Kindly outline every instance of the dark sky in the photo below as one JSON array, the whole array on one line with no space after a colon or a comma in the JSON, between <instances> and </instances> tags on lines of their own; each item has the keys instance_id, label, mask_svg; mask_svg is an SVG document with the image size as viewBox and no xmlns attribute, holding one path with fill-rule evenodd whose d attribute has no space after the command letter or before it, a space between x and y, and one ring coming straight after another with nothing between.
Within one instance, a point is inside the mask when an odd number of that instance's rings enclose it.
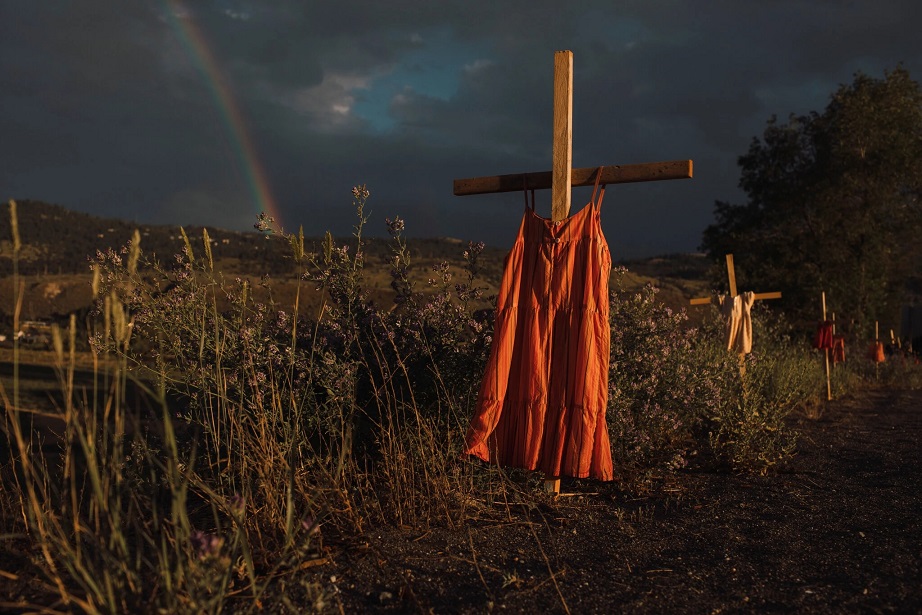
<instances>
[{"instance_id":1,"label":"dark sky","mask_svg":"<svg viewBox=\"0 0 922 615\"><path fill-rule=\"evenodd\" d=\"M149 223L195 224L249 230L262 210L276 213L287 231L302 225L307 235L348 233L355 221L351 188L364 182L371 192L368 233L384 234L384 217L404 217L409 236L448 236L508 247L517 230L523 207L521 194L454 197L452 179L551 169L553 52L566 48L574 52L574 167L693 158L695 179L609 187L602 221L615 259L696 250L717 200L742 202L737 161L770 117L824 110L832 92L860 71L878 78L901 63L916 80L922 79L922 3L917 0L824 1L820 0L581 1L285 0L3 0L0 4L0 198L47 200L80 211ZM539 214L550 215L550 191L538 193ZM586 189L576 189L573 212L588 200Z\"/></svg>"}]
</instances>

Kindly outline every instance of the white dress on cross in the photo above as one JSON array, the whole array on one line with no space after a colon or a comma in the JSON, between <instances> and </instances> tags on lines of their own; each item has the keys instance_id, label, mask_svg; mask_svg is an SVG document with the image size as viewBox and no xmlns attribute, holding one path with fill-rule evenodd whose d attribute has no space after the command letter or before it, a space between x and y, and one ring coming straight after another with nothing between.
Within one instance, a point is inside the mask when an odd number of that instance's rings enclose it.
<instances>
[{"instance_id":1,"label":"white dress on cross","mask_svg":"<svg viewBox=\"0 0 922 615\"><path fill-rule=\"evenodd\" d=\"M741 355L750 354L752 346L752 331L751 308L755 300L755 292L745 292L732 298L722 295L718 297L720 308L725 324L725 338L728 351Z\"/></svg>"}]
</instances>

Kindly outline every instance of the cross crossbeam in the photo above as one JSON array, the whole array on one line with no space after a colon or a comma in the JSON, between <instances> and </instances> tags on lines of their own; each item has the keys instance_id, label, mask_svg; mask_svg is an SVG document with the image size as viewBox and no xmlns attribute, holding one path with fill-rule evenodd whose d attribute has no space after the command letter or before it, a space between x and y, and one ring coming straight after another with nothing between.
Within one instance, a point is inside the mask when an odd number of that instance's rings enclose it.
<instances>
[{"instance_id":1,"label":"cross crossbeam","mask_svg":"<svg viewBox=\"0 0 922 615\"><path fill-rule=\"evenodd\" d=\"M546 189L552 188L552 171L544 171L471 178L454 180L454 196L461 196ZM676 160L671 161L621 165L610 165L602 167L601 184L617 184L693 178L693 160ZM570 187L589 186L594 185L596 173L600 167L572 168Z\"/></svg>"}]
</instances>

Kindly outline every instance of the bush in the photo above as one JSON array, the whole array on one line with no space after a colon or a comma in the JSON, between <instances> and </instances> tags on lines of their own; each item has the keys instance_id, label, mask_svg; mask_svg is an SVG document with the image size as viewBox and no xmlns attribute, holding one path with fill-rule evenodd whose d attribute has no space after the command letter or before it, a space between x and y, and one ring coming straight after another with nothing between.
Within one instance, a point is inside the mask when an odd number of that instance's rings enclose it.
<instances>
[{"instance_id":1,"label":"bush","mask_svg":"<svg viewBox=\"0 0 922 615\"><path fill-rule=\"evenodd\" d=\"M793 409L816 397L823 378L819 367L811 353L794 340L790 327L762 306L753 309L754 349L743 364L723 346L723 324L714 309L699 328L689 328L684 310L676 313L656 301L656 288L648 286L638 293L626 293L620 288L624 270L615 270L610 310L612 345L609 385L608 423L615 464L625 480L684 467L690 455L709 450L718 464L740 471L764 472L793 452L796 437L786 421Z\"/></svg>"},{"instance_id":2,"label":"bush","mask_svg":"<svg viewBox=\"0 0 922 615\"><path fill-rule=\"evenodd\" d=\"M623 292L621 282L626 271L623 267L614 271L610 307L611 337L611 356L609 380L609 401L607 415L615 468L626 478L651 471L673 470L685 466L688 455L697 445L692 436L701 417L714 413L724 398L727 359L722 355L710 352L702 356L697 330L687 326L687 315L684 311L674 312L656 301L657 288L649 285L635 294Z\"/></svg>"},{"instance_id":3,"label":"bush","mask_svg":"<svg viewBox=\"0 0 922 615\"><path fill-rule=\"evenodd\" d=\"M816 398L824 377L815 356L802 344L798 344L790 326L782 318L757 303L753 310L753 351L742 360L735 356L731 359L736 365L735 374L724 379L725 395L712 413L703 417L712 451L720 462L737 470L763 473L793 452L797 437L787 422L789 415L808 400ZM722 324L715 318L708 322L702 344L713 344L722 339Z\"/></svg>"}]
</instances>

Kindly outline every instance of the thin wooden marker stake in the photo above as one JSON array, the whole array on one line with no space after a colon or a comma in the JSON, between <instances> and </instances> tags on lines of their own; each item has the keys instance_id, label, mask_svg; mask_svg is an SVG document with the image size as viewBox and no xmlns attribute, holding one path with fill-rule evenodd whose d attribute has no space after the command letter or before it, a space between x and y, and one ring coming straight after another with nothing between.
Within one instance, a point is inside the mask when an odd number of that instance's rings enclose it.
<instances>
[{"instance_id":1,"label":"thin wooden marker stake","mask_svg":"<svg viewBox=\"0 0 922 615\"><path fill-rule=\"evenodd\" d=\"M876 360L877 346L879 343L879 321L875 321L875 346L874 350L875 370L875 380L879 382L879 367L880 363Z\"/></svg>"},{"instance_id":2,"label":"thin wooden marker stake","mask_svg":"<svg viewBox=\"0 0 922 615\"><path fill-rule=\"evenodd\" d=\"M829 348L824 348L825 362L825 367L827 391L827 401L832 400L831 389L830 363L829 358ZM827 313L825 291L822 291L822 321L825 323L827 317Z\"/></svg>"}]
</instances>

